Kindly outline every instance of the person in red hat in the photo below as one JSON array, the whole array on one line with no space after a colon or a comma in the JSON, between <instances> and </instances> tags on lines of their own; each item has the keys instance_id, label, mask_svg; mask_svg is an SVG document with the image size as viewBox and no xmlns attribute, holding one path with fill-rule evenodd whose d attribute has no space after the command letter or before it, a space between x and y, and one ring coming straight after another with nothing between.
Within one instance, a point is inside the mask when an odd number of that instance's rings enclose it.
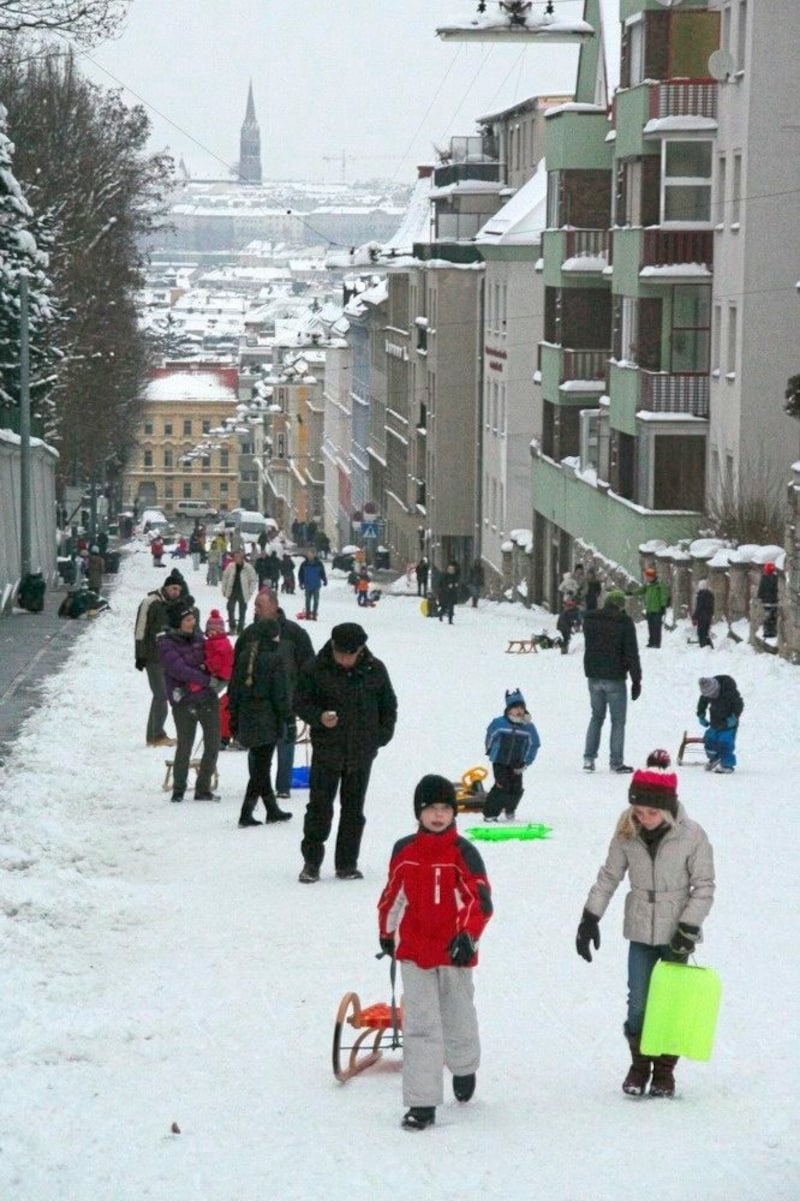
<instances>
[{"instance_id":1,"label":"person in red hat","mask_svg":"<svg viewBox=\"0 0 800 1201\"><path fill-rule=\"evenodd\" d=\"M576 937L576 952L588 962L592 961L591 947L600 948L599 924L619 884L628 874L630 890L625 902L623 934L629 941L628 966L628 1005L624 1031L631 1051L631 1064L621 1088L631 1096L642 1096L648 1089L652 1097L674 1096L674 1073L677 1057L664 1055L651 1059L641 1053L640 1042L651 971L659 960L685 962L701 937L701 927L713 903L715 884L713 852L704 829L688 817L677 797L677 776L658 765L634 772L628 794L629 806L619 819L605 861L586 900ZM653 764L669 763L664 751L651 754Z\"/></svg>"}]
</instances>

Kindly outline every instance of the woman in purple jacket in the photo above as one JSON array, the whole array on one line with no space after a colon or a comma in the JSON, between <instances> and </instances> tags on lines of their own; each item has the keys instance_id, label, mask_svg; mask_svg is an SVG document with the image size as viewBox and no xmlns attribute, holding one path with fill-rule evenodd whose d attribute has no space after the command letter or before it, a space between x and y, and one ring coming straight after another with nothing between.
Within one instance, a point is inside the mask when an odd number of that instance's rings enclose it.
<instances>
[{"instance_id":1,"label":"woman in purple jacket","mask_svg":"<svg viewBox=\"0 0 800 1201\"><path fill-rule=\"evenodd\" d=\"M194 800L220 800L212 790L212 782L215 772L220 743L219 700L211 677L204 667L204 640L197 628L197 615L192 597L187 596L172 604L167 612L167 628L157 641L159 657L164 673L168 699L172 709L178 739L173 770L173 802L183 802L191 756L198 723L203 733L203 752L196 780Z\"/></svg>"}]
</instances>

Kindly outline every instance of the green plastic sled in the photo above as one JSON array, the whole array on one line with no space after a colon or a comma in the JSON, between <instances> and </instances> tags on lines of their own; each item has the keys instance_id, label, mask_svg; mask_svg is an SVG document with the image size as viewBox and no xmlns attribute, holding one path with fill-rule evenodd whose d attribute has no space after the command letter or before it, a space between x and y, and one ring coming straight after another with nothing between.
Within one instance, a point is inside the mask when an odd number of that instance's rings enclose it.
<instances>
[{"instance_id":1,"label":"green plastic sled","mask_svg":"<svg viewBox=\"0 0 800 1201\"><path fill-rule=\"evenodd\" d=\"M523 826L500 826L494 825L469 828L466 833L472 840L500 842L515 840L528 841L548 838L553 829L542 824L530 824Z\"/></svg>"},{"instance_id":2,"label":"green plastic sled","mask_svg":"<svg viewBox=\"0 0 800 1201\"><path fill-rule=\"evenodd\" d=\"M701 1061L710 1060L721 997L721 980L715 969L659 960L652 973L647 998L644 1025L641 1038L641 1052L648 1056L675 1055Z\"/></svg>"}]
</instances>

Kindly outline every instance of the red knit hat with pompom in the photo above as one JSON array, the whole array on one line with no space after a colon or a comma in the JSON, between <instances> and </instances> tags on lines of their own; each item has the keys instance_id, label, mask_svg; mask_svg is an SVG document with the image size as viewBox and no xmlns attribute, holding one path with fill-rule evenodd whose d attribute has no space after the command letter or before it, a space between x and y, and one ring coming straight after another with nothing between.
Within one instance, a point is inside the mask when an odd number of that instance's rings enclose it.
<instances>
[{"instance_id":1,"label":"red knit hat with pompom","mask_svg":"<svg viewBox=\"0 0 800 1201\"><path fill-rule=\"evenodd\" d=\"M663 809L674 816L677 814L677 777L674 773L656 770L636 770L633 775L629 790L629 804L640 805L652 808Z\"/></svg>"},{"instance_id":2,"label":"red knit hat with pompom","mask_svg":"<svg viewBox=\"0 0 800 1201\"><path fill-rule=\"evenodd\" d=\"M212 609L209 614L205 627L206 633L219 632L225 632L226 626L222 615L218 609Z\"/></svg>"}]
</instances>

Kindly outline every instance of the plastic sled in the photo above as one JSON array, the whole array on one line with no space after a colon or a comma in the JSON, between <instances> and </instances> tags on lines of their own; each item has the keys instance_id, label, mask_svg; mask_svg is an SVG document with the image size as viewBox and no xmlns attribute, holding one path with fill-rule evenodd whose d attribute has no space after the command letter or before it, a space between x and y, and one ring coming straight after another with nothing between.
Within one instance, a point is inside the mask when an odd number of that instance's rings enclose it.
<instances>
[{"instance_id":1,"label":"plastic sled","mask_svg":"<svg viewBox=\"0 0 800 1201\"><path fill-rule=\"evenodd\" d=\"M305 763L292 768L291 787L300 789L308 788L310 784L309 747L310 739L308 726L303 722L298 732L295 742L295 746L303 746L305 753Z\"/></svg>"},{"instance_id":2,"label":"plastic sled","mask_svg":"<svg viewBox=\"0 0 800 1201\"><path fill-rule=\"evenodd\" d=\"M453 782L456 794L456 812L482 812L485 801L486 795L483 783L488 774L487 768L479 765L471 768L464 772L460 780Z\"/></svg>"},{"instance_id":3,"label":"plastic sled","mask_svg":"<svg viewBox=\"0 0 800 1201\"><path fill-rule=\"evenodd\" d=\"M343 997L337 1012L334 1029L332 1053L333 1072L338 1081L345 1083L356 1075L375 1064L382 1058L383 1050L394 1050L402 1048L402 1006L379 1002L362 1009L358 995L354 992L348 992ZM349 1042L351 1036L355 1041Z\"/></svg>"},{"instance_id":4,"label":"plastic sled","mask_svg":"<svg viewBox=\"0 0 800 1201\"><path fill-rule=\"evenodd\" d=\"M660 961L656 965L651 976L641 1039L641 1052L647 1056L675 1055L701 1061L710 1060L721 997L721 980L715 969L674 962Z\"/></svg>"},{"instance_id":5,"label":"plastic sled","mask_svg":"<svg viewBox=\"0 0 800 1201\"><path fill-rule=\"evenodd\" d=\"M704 765L707 761L703 736L691 736L685 730L677 754L677 765ZM691 748L688 758L686 752Z\"/></svg>"}]
</instances>

